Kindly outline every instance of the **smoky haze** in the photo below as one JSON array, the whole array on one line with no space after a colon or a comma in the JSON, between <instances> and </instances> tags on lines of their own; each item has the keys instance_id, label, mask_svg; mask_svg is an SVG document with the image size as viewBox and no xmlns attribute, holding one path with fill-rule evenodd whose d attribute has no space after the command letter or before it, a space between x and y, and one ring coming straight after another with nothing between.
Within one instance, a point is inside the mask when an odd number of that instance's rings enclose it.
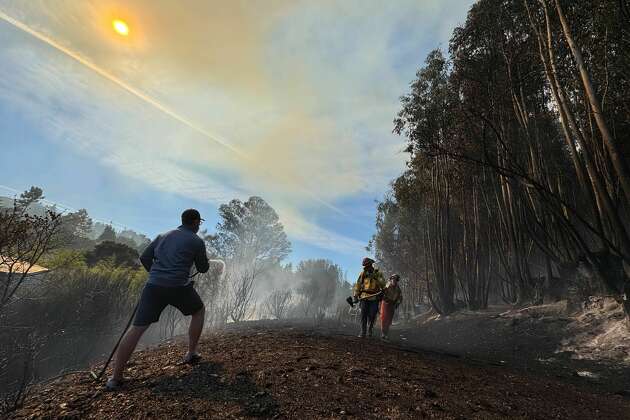
<instances>
[{"instance_id":1,"label":"smoky haze","mask_svg":"<svg viewBox=\"0 0 630 420\"><path fill-rule=\"evenodd\" d=\"M316 337L334 337L346 363L315 363L317 354L295 358L313 365L282 367L282 380L299 371L313 384L325 377L347 387L373 380L374 400L395 414L400 407L388 407L390 379L398 379L415 404L399 412L444 415L449 393L468 377L492 371L478 383L516 381L517 392L476 395L466 400L469 416L544 416L506 401L536 388L520 372L577 385L584 396L604 390L623 402L630 388L630 209L630 79L630 7L626 1L604 2L592 0L366 1L177 2L140 0L126 5L105 1L0 0L0 139L0 170L7 196L0 198L0 414L20 408L34 383L105 360L128 323L149 276L138 257L161 231L173 228L183 210L194 206L207 220L198 233L212 262L209 272L194 276L195 288L205 304L205 333L242 332L261 327L287 338L289 326ZM169 306L140 342L150 352L157 344L178 342L189 330L189 318ZM429 353L464 375L442 379L439 393L421 382L430 376L425 368L414 385L395 361L421 359ZM379 272L360 272L362 258L372 257ZM125 37L111 29L113 19L124 21L130 31ZM373 365L356 367L372 349L380 355ZM271 388L251 393L258 402L276 391ZM329 416L366 414L341 407ZM562 417L562 408L545 414ZM72 206L54 205L54 197Z\"/></svg>"}]
</instances>

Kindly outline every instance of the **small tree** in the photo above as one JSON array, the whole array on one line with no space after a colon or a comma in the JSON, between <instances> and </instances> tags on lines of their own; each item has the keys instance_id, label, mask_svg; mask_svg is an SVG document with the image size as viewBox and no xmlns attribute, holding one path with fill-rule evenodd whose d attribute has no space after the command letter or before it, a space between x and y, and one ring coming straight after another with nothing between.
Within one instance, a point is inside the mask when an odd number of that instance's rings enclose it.
<instances>
[{"instance_id":1,"label":"small tree","mask_svg":"<svg viewBox=\"0 0 630 420\"><path fill-rule=\"evenodd\" d=\"M112 242L116 241L116 233L111 225L106 225L103 231L99 236L97 239L97 242L111 241Z\"/></svg>"},{"instance_id":2,"label":"small tree","mask_svg":"<svg viewBox=\"0 0 630 420\"><path fill-rule=\"evenodd\" d=\"M171 339L175 336L178 329L182 322L182 315L179 310L174 307L169 305L162 314L159 324L159 334L161 339Z\"/></svg>"},{"instance_id":3,"label":"small tree","mask_svg":"<svg viewBox=\"0 0 630 420\"><path fill-rule=\"evenodd\" d=\"M226 309L227 297L227 287L224 270L224 265L215 260L210 260L210 267L209 271L205 273L201 273L195 277L196 289L206 307L206 329L223 325L227 320L229 316Z\"/></svg>"},{"instance_id":4,"label":"small tree","mask_svg":"<svg viewBox=\"0 0 630 420\"><path fill-rule=\"evenodd\" d=\"M63 246L66 247L76 249L88 249L93 245L93 241L90 238L90 234L93 228L93 222L85 209L80 209L78 211L61 216L61 222L60 235Z\"/></svg>"},{"instance_id":5,"label":"small tree","mask_svg":"<svg viewBox=\"0 0 630 420\"><path fill-rule=\"evenodd\" d=\"M135 249L127 245L110 241L105 241L100 243L91 251L86 254L86 261L89 266L93 266L102 261L111 260L117 265L129 267L133 267L138 266L139 253Z\"/></svg>"},{"instance_id":6,"label":"small tree","mask_svg":"<svg viewBox=\"0 0 630 420\"><path fill-rule=\"evenodd\" d=\"M265 301L264 308L267 313L277 319L283 319L286 317L293 295L291 289L286 290L282 290L276 289L269 294Z\"/></svg>"},{"instance_id":7,"label":"small tree","mask_svg":"<svg viewBox=\"0 0 630 420\"><path fill-rule=\"evenodd\" d=\"M119 233L116 237L116 241L130 246L135 249L140 253L148 246L151 241L146 235L138 233L130 229L125 229Z\"/></svg>"},{"instance_id":8,"label":"small tree","mask_svg":"<svg viewBox=\"0 0 630 420\"><path fill-rule=\"evenodd\" d=\"M219 209L221 220L217 225L216 234L204 236L211 254L219 256L226 262L227 270L225 277L228 291L226 305L230 318L235 322L248 318L254 311L251 307L257 278L276 266L289 254L291 248L282 224L275 210L261 198L253 196L245 202L236 199L227 204L221 205Z\"/></svg>"},{"instance_id":9,"label":"small tree","mask_svg":"<svg viewBox=\"0 0 630 420\"><path fill-rule=\"evenodd\" d=\"M27 210L30 205L43 198L41 189L33 187L28 191L24 192L19 198L15 200L12 208L0 210L0 313L16 294L42 256L57 246L57 236L61 222L60 214L47 210L43 216L29 214Z\"/></svg>"},{"instance_id":10,"label":"small tree","mask_svg":"<svg viewBox=\"0 0 630 420\"><path fill-rule=\"evenodd\" d=\"M291 247L278 216L274 209L261 198L253 196L247 201L233 200L228 204L221 205L219 209L221 220L217 225L217 235L209 235L205 238L210 246L212 253L220 256L230 262L232 266L245 266L252 271L254 278L267 269L283 260L291 252Z\"/></svg>"},{"instance_id":11,"label":"small tree","mask_svg":"<svg viewBox=\"0 0 630 420\"><path fill-rule=\"evenodd\" d=\"M239 322L248 318L255 313L255 302L253 303L254 307L251 307L253 298L255 274L253 271L245 270L231 273L231 276L236 276L230 283L229 304L229 315L233 322Z\"/></svg>"},{"instance_id":12,"label":"small tree","mask_svg":"<svg viewBox=\"0 0 630 420\"><path fill-rule=\"evenodd\" d=\"M296 292L301 296L304 306L304 313L306 316L311 315L322 317L331 305L336 292L338 283L340 283L342 278L341 270L338 266L327 260L308 260L300 262L297 268L297 276L302 278L302 281Z\"/></svg>"}]
</instances>

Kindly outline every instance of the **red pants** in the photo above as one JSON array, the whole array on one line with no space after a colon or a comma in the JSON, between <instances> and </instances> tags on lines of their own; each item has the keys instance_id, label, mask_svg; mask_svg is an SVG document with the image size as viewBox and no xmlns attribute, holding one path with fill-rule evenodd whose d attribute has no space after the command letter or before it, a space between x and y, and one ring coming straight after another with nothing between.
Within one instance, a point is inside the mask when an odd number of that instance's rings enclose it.
<instances>
[{"instance_id":1,"label":"red pants","mask_svg":"<svg viewBox=\"0 0 630 420\"><path fill-rule=\"evenodd\" d=\"M388 334L390 326L391 326L395 310L395 305L384 301L381 301L380 312L381 330L384 335Z\"/></svg>"}]
</instances>

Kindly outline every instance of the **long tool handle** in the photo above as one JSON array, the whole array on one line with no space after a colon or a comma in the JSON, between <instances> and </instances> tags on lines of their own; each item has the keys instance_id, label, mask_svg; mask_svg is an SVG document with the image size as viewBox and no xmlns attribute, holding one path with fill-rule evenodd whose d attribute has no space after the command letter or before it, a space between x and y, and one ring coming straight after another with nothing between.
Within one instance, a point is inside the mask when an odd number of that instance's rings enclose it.
<instances>
[{"instance_id":1,"label":"long tool handle","mask_svg":"<svg viewBox=\"0 0 630 420\"><path fill-rule=\"evenodd\" d=\"M358 298L358 301L364 300L373 297L377 296L383 293L383 291L380 291L380 292L360 298ZM346 300L346 302L352 307L350 308L354 308L354 303L352 297L348 297Z\"/></svg>"},{"instance_id":2,"label":"long tool handle","mask_svg":"<svg viewBox=\"0 0 630 420\"><path fill-rule=\"evenodd\" d=\"M133 320L138 308L140 300L138 300L135 306L131 316L128 321L124 329L112 351L104 366L100 372L94 379L99 380L105 372L114 355L120 344L125 334L129 328Z\"/></svg>"},{"instance_id":3,"label":"long tool handle","mask_svg":"<svg viewBox=\"0 0 630 420\"><path fill-rule=\"evenodd\" d=\"M379 292L374 294L365 296L358 299L358 300L362 300L369 299L369 298L377 296L383 293L383 291L379 291Z\"/></svg>"}]
</instances>

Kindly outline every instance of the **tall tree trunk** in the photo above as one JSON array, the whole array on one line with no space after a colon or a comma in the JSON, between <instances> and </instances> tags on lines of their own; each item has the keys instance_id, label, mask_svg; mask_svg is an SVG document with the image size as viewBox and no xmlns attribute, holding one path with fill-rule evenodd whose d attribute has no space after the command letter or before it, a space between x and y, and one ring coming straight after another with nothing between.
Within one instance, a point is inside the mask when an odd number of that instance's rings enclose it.
<instances>
[{"instance_id":1,"label":"tall tree trunk","mask_svg":"<svg viewBox=\"0 0 630 420\"><path fill-rule=\"evenodd\" d=\"M581 79L597 125L614 167L627 200L630 200L630 175L621 154L604 118L600 102L596 94L591 81L590 76L585 66L581 52L574 40L568 23L560 4L559 0L555 0L556 9L562 26L565 38L570 48L578 68Z\"/></svg>"}]
</instances>

